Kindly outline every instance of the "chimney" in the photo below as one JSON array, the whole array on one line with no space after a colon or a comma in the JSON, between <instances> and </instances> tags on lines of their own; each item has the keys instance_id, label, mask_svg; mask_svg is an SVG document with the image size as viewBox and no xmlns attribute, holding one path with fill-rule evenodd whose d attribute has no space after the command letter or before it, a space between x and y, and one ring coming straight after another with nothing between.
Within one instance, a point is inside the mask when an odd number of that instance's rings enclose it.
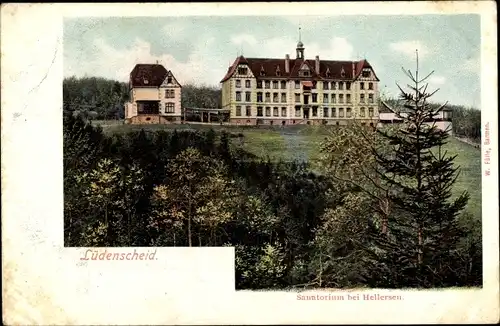
<instances>
[{"instance_id":1,"label":"chimney","mask_svg":"<svg viewBox=\"0 0 500 326\"><path fill-rule=\"evenodd\" d=\"M289 54L286 54L285 59L285 72L287 73L291 72L289 71L290 69L290 64L289 60L290 62L290 58Z\"/></svg>"},{"instance_id":2,"label":"chimney","mask_svg":"<svg viewBox=\"0 0 500 326\"><path fill-rule=\"evenodd\" d=\"M352 78L356 77L355 76L355 64L356 63L352 62Z\"/></svg>"},{"instance_id":3,"label":"chimney","mask_svg":"<svg viewBox=\"0 0 500 326\"><path fill-rule=\"evenodd\" d=\"M318 75L320 71L320 60L318 54L315 58L315 70Z\"/></svg>"}]
</instances>

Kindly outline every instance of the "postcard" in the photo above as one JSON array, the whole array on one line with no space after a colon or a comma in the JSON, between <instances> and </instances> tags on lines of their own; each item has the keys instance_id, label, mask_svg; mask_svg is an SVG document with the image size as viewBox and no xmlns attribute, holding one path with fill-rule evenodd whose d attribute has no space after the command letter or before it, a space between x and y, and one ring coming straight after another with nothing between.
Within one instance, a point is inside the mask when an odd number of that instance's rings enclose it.
<instances>
[{"instance_id":1,"label":"postcard","mask_svg":"<svg viewBox=\"0 0 500 326\"><path fill-rule=\"evenodd\" d=\"M495 323L499 320L497 84L496 11L493 2L440 2L73 4L7 4L2 6L2 249L4 323L13 325L224 324Z\"/></svg>"}]
</instances>

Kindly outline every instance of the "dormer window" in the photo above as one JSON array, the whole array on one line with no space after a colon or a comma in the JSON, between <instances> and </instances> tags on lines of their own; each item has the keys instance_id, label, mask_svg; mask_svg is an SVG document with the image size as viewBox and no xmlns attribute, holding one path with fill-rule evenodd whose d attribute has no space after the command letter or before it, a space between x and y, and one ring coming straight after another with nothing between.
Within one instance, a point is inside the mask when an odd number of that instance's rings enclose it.
<instances>
[{"instance_id":1,"label":"dormer window","mask_svg":"<svg viewBox=\"0 0 500 326\"><path fill-rule=\"evenodd\" d=\"M168 77L167 79L167 83L170 84L172 83L172 77Z\"/></svg>"},{"instance_id":2,"label":"dormer window","mask_svg":"<svg viewBox=\"0 0 500 326\"><path fill-rule=\"evenodd\" d=\"M145 85L149 84L149 81L147 79L145 79L143 80L144 84L147 84Z\"/></svg>"},{"instance_id":3,"label":"dormer window","mask_svg":"<svg viewBox=\"0 0 500 326\"><path fill-rule=\"evenodd\" d=\"M245 67L239 67L238 70L238 75L247 75L247 68Z\"/></svg>"},{"instance_id":4,"label":"dormer window","mask_svg":"<svg viewBox=\"0 0 500 326\"><path fill-rule=\"evenodd\" d=\"M344 78L345 76L345 71L343 67L342 66L341 73L341 77Z\"/></svg>"},{"instance_id":5,"label":"dormer window","mask_svg":"<svg viewBox=\"0 0 500 326\"><path fill-rule=\"evenodd\" d=\"M331 77L331 73L329 68L327 68L326 75L326 77Z\"/></svg>"},{"instance_id":6,"label":"dormer window","mask_svg":"<svg viewBox=\"0 0 500 326\"><path fill-rule=\"evenodd\" d=\"M370 77L370 70L363 70L362 75L362 77L366 78Z\"/></svg>"},{"instance_id":7,"label":"dormer window","mask_svg":"<svg viewBox=\"0 0 500 326\"><path fill-rule=\"evenodd\" d=\"M265 71L263 66L261 66L260 75L261 76L265 76Z\"/></svg>"},{"instance_id":8,"label":"dormer window","mask_svg":"<svg viewBox=\"0 0 500 326\"><path fill-rule=\"evenodd\" d=\"M276 69L276 76L281 76L281 72L279 66L277 66Z\"/></svg>"}]
</instances>

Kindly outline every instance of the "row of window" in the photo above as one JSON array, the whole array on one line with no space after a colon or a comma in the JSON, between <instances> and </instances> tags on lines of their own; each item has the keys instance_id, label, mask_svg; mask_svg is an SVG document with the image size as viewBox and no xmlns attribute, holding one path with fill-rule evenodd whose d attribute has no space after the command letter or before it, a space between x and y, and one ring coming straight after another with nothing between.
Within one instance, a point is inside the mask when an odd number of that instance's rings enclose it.
<instances>
[{"instance_id":1,"label":"row of window","mask_svg":"<svg viewBox=\"0 0 500 326\"><path fill-rule=\"evenodd\" d=\"M286 89L286 81L271 81L263 81L257 80L257 89L263 89L263 85L265 89L271 89L271 84L273 89ZM323 89L326 90L332 89L330 90L344 90L344 85L346 90L351 90L351 82L333 82L323 81ZM242 84L242 80L236 79L236 88L241 88ZM251 80L245 80L245 88L251 88ZM300 89L301 81L295 81L295 89ZM360 89L365 91L365 83L360 81ZM369 90L373 90L373 83L369 82L367 86ZM315 89L317 84L314 80L312 88Z\"/></svg>"},{"instance_id":2,"label":"row of window","mask_svg":"<svg viewBox=\"0 0 500 326\"><path fill-rule=\"evenodd\" d=\"M272 110L272 116L277 117L279 116L279 107L270 108L272 107L257 107L257 116L260 117L264 116L264 108L265 110L265 116L270 117L271 115L271 108ZM371 107L367 109L363 107L359 109L359 117L374 117L374 109ZM352 108L343 108L338 108L338 117L343 118L343 117L352 118ZM323 110L323 117L337 117L337 108L329 108L325 107ZM238 117L242 116L242 106L236 106L236 110L235 115ZM299 108L295 108L295 117L302 117L303 111ZM251 116L251 106L245 106L245 116ZM312 117L318 117L318 108L314 107L311 111ZM281 111L281 116L286 118L287 114L287 108L282 106Z\"/></svg>"},{"instance_id":3,"label":"row of window","mask_svg":"<svg viewBox=\"0 0 500 326\"><path fill-rule=\"evenodd\" d=\"M287 103L287 93L278 93L274 92L276 93L272 93L272 103ZM271 93L267 92L265 94L261 92L257 92L257 102L260 103L264 102L269 103L271 102ZM337 103L337 94L323 94L323 99L322 103L330 103L330 99L332 104ZM295 93L295 103L301 103L301 96L303 96L304 103L307 104L309 103L309 95L303 95L299 93ZM318 94L313 93L311 96L311 103L318 103ZM237 91L236 94L236 101L241 103L242 99L242 92ZM251 92L245 92L245 102L251 102ZM345 103L352 103L351 98L351 94L345 94ZM366 98L364 94L359 94L359 103L365 103ZM344 103L344 94L338 94L338 103ZM374 103L374 94L368 94L368 103ZM265 95L265 98L262 97Z\"/></svg>"},{"instance_id":4,"label":"row of window","mask_svg":"<svg viewBox=\"0 0 500 326\"><path fill-rule=\"evenodd\" d=\"M175 103L165 103L165 113L174 113L175 109Z\"/></svg>"},{"instance_id":5,"label":"row of window","mask_svg":"<svg viewBox=\"0 0 500 326\"><path fill-rule=\"evenodd\" d=\"M174 89L166 89L165 92L165 98L175 98L175 94Z\"/></svg>"}]
</instances>

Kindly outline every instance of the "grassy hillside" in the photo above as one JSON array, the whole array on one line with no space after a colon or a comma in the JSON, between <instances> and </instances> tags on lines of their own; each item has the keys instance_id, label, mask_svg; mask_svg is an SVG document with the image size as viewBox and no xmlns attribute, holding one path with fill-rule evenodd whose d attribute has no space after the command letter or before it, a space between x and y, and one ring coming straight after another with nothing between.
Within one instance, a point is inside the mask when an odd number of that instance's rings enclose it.
<instances>
[{"instance_id":1,"label":"grassy hillside","mask_svg":"<svg viewBox=\"0 0 500 326\"><path fill-rule=\"evenodd\" d=\"M298 160L314 162L318 155L319 144L324 138L330 127L320 126L295 126L284 128L278 126L254 127L207 125L194 124L176 125L125 125L116 121L96 121L95 124L101 125L106 133L125 133L131 131L145 129L145 130L182 129L207 130L211 128L219 131L224 130L233 134L242 136L233 139L232 143L234 147L243 149L262 158L268 158L274 161L285 161ZM467 209L474 217L481 217L481 170L480 149L474 147L450 137L446 149L449 155L456 155L455 164L460 167L460 173L454 190L455 196L467 189L471 197Z\"/></svg>"}]
</instances>

